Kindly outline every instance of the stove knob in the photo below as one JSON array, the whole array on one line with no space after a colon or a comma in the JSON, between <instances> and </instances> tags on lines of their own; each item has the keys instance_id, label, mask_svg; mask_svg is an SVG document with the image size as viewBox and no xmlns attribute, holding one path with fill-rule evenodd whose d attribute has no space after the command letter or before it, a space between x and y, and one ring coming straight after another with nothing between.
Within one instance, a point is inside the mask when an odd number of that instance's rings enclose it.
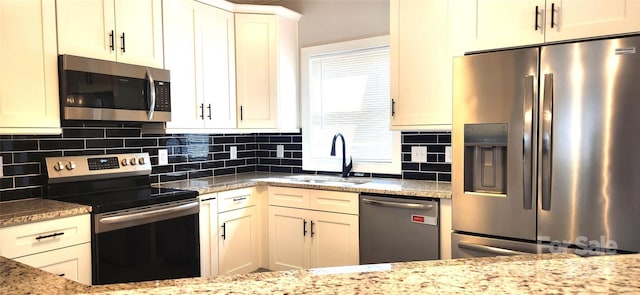
<instances>
[{"instance_id":1,"label":"stove knob","mask_svg":"<svg viewBox=\"0 0 640 295\"><path fill-rule=\"evenodd\" d=\"M136 165L137 163L136 158L131 158L130 161L131 166L132 165Z\"/></svg>"},{"instance_id":2,"label":"stove knob","mask_svg":"<svg viewBox=\"0 0 640 295\"><path fill-rule=\"evenodd\" d=\"M126 158L124 159L122 159L121 162L122 166L127 166L129 162L128 161Z\"/></svg>"},{"instance_id":3,"label":"stove knob","mask_svg":"<svg viewBox=\"0 0 640 295\"><path fill-rule=\"evenodd\" d=\"M141 165L144 165L145 163L145 159L146 158L142 157L138 159L138 163Z\"/></svg>"},{"instance_id":4,"label":"stove knob","mask_svg":"<svg viewBox=\"0 0 640 295\"><path fill-rule=\"evenodd\" d=\"M54 170L59 171L63 170L65 166L63 162L57 162L54 166Z\"/></svg>"},{"instance_id":5,"label":"stove knob","mask_svg":"<svg viewBox=\"0 0 640 295\"><path fill-rule=\"evenodd\" d=\"M72 161L69 161L66 165L66 169L68 170L72 170L76 168L76 164Z\"/></svg>"}]
</instances>

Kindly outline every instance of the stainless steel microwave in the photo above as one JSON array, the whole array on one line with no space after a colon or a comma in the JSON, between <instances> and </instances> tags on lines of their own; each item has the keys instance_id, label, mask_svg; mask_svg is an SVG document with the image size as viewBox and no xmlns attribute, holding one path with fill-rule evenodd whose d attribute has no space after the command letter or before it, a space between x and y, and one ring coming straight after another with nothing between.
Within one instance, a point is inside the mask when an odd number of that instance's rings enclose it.
<instances>
[{"instance_id":1,"label":"stainless steel microwave","mask_svg":"<svg viewBox=\"0 0 640 295\"><path fill-rule=\"evenodd\" d=\"M59 73L61 116L61 120L89 120L112 121L148 122L166 122L171 120L170 72L166 70L102 60L68 55L59 55Z\"/></svg>"}]
</instances>

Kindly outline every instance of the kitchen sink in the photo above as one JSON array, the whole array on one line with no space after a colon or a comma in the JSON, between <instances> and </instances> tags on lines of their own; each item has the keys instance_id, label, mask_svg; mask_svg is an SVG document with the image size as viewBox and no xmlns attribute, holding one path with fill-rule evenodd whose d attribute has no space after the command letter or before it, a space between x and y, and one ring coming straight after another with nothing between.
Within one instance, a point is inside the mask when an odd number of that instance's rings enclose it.
<instances>
[{"instance_id":1,"label":"kitchen sink","mask_svg":"<svg viewBox=\"0 0 640 295\"><path fill-rule=\"evenodd\" d=\"M299 175L297 176L284 177L288 180L295 182L323 185L342 186L353 186L363 184L370 182L370 180L363 179L359 178L346 178L329 176L313 175Z\"/></svg>"}]
</instances>

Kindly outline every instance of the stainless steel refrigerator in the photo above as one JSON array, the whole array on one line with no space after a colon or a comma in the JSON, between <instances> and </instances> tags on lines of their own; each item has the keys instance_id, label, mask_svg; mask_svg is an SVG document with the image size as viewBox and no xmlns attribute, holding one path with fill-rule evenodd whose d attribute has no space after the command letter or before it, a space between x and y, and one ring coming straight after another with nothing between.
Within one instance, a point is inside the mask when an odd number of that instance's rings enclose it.
<instances>
[{"instance_id":1,"label":"stainless steel refrigerator","mask_svg":"<svg viewBox=\"0 0 640 295\"><path fill-rule=\"evenodd\" d=\"M581 254L640 252L640 115L640 36L586 41L468 55L454 59L453 161L452 166L453 216L452 257L509 255L525 253L571 251Z\"/></svg>"}]
</instances>

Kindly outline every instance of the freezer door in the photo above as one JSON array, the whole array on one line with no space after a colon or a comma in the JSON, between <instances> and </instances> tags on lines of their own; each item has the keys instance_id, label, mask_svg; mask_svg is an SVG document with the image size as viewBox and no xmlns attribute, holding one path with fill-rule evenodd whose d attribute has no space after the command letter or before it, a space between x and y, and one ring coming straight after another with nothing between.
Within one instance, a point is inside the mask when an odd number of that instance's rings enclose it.
<instances>
[{"instance_id":1,"label":"freezer door","mask_svg":"<svg viewBox=\"0 0 640 295\"><path fill-rule=\"evenodd\" d=\"M538 65L538 47L458 57L454 61L454 88L452 188L453 192L453 230L536 241L535 176L536 119L534 115L537 107Z\"/></svg>"},{"instance_id":2,"label":"freezer door","mask_svg":"<svg viewBox=\"0 0 640 295\"><path fill-rule=\"evenodd\" d=\"M638 131L640 124L640 37L626 38L601 40L549 46L541 48L541 109L541 132L539 166L539 213L538 238L543 241L577 245L583 248L615 248L631 251L640 251L640 236L636 227L640 224L640 137Z\"/></svg>"},{"instance_id":3,"label":"freezer door","mask_svg":"<svg viewBox=\"0 0 640 295\"><path fill-rule=\"evenodd\" d=\"M534 242L526 243L528 242L513 241L493 238L481 237L456 233L452 233L452 258L489 257L534 254L539 253L541 246Z\"/></svg>"}]
</instances>

